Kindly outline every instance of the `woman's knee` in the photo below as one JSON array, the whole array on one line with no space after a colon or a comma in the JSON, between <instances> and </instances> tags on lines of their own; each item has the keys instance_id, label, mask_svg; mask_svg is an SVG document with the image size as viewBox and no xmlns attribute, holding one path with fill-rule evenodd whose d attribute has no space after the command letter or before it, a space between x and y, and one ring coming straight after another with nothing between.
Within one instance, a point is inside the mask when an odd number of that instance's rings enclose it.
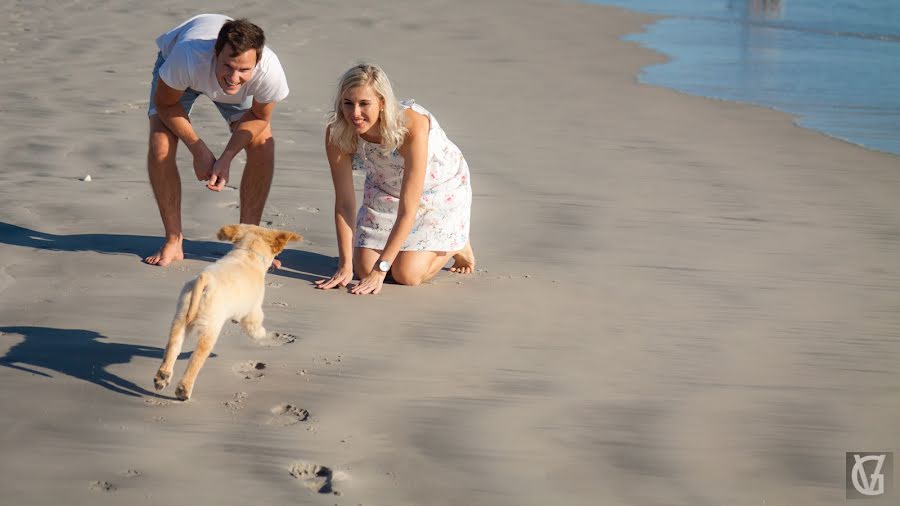
<instances>
[{"instance_id":1,"label":"woman's knee","mask_svg":"<svg viewBox=\"0 0 900 506\"><path fill-rule=\"evenodd\" d=\"M353 254L353 263L354 273L358 279L363 279L372 271L380 254L380 250L373 250L368 248L354 247Z\"/></svg>"},{"instance_id":2,"label":"woman's knee","mask_svg":"<svg viewBox=\"0 0 900 506\"><path fill-rule=\"evenodd\" d=\"M419 286L424 280L425 273L413 270L408 268L404 269L403 268L399 269L393 268L391 272L393 278L395 282L401 285L412 286Z\"/></svg>"},{"instance_id":3,"label":"woman's knee","mask_svg":"<svg viewBox=\"0 0 900 506\"><path fill-rule=\"evenodd\" d=\"M430 280L437 272L438 263L442 262L442 258L437 252L417 251L400 252L392 267L391 271L394 281L399 284L410 286L417 286Z\"/></svg>"}]
</instances>

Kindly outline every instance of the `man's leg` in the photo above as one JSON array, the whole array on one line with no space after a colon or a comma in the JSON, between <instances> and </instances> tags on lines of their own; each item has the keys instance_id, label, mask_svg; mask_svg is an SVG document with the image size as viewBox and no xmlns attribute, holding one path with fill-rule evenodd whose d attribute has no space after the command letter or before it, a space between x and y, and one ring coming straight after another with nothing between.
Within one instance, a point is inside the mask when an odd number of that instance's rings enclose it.
<instances>
[{"instance_id":1,"label":"man's leg","mask_svg":"<svg viewBox=\"0 0 900 506\"><path fill-rule=\"evenodd\" d=\"M165 230L165 242L157 253L148 257L143 261L152 265L167 266L171 261L183 259L182 243L183 239L181 219L181 183L176 164L177 137L167 128L156 114L150 117L150 130L148 156L148 174L158 206Z\"/></svg>"},{"instance_id":2,"label":"man's leg","mask_svg":"<svg viewBox=\"0 0 900 506\"><path fill-rule=\"evenodd\" d=\"M274 170L275 148L270 126L267 126L245 149L247 157L245 166L240 185L240 223L259 225L272 182Z\"/></svg>"},{"instance_id":3,"label":"man's leg","mask_svg":"<svg viewBox=\"0 0 900 506\"><path fill-rule=\"evenodd\" d=\"M272 182L274 171L275 150L271 127L267 126L245 149L246 155L246 162L240 185L240 223L246 224L259 225ZM273 259L272 268L277 269L281 268L281 261L277 257Z\"/></svg>"}]
</instances>

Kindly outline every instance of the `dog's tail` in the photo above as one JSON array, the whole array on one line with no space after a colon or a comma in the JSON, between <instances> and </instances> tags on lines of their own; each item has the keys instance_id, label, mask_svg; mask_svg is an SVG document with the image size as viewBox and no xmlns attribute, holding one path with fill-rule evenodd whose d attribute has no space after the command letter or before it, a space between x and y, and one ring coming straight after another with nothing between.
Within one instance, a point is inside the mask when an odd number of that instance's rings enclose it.
<instances>
[{"instance_id":1,"label":"dog's tail","mask_svg":"<svg viewBox=\"0 0 900 506\"><path fill-rule=\"evenodd\" d=\"M185 321L186 325L192 323L198 313L199 306L205 290L208 285L209 280L209 276L206 272L202 272L198 277L193 287L191 295L190 302Z\"/></svg>"}]
</instances>

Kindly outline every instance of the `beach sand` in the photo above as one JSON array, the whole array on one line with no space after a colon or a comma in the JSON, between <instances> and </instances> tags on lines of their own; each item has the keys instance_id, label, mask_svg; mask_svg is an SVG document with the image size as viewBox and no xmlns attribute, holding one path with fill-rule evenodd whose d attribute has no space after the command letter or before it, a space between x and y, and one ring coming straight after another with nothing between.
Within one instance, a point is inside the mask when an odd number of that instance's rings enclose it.
<instances>
[{"instance_id":1,"label":"beach sand","mask_svg":"<svg viewBox=\"0 0 900 506\"><path fill-rule=\"evenodd\" d=\"M766 109L693 97L635 83L639 70L664 58L619 38L653 19L611 8L561 1L455 1L191 3L82 1L4 2L0 59L5 70L0 105L6 128L0 142L0 488L3 504L131 505L177 504L504 505L650 505L839 504L845 502L845 452L898 450L900 413L900 160L794 127L789 116ZM161 244L162 228L146 174L148 86L158 34L201 11L246 16L263 27L287 74L292 93L274 112L278 165L263 224L297 231L307 238L281 255L285 268L267 275L266 327L283 338L260 346L228 324L186 404L174 400L172 386L158 397L152 387L180 286L230 248L214 238L219 226L238 221L236 190L213 193L194 180L187 149L180 149L187 259L164 269L140 263ZM432 111L469 160L474 190L472 241L479 261L475 275L444 273L420 288L389 285L375 298L312 288L336 268L331 181L322 146L324 117L340 72L363 57L383 64L400 96L414 98ZM202 98L195 107L194 126L216 152L228 138L214 107ZM242 156L231 168L235 186L243 165Z\"/></svg>"}]
</instances>

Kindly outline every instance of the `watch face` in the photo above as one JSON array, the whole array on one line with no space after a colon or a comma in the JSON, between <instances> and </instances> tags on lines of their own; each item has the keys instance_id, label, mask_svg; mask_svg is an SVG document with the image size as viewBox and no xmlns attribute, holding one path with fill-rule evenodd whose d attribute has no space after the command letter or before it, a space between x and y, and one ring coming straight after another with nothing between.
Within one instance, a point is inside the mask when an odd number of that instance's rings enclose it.
<instances>
[{"instance_id":1,"label":"watch face","mask_svg":"<svg viewBox=\"0 0 900 506\"><path fill-rule=\"evenodd\" d=\"M382 272L387 272L390 268L390 263L386 261L383 260L378 263L378 270Z\"/></svg>"}]
</instances>

